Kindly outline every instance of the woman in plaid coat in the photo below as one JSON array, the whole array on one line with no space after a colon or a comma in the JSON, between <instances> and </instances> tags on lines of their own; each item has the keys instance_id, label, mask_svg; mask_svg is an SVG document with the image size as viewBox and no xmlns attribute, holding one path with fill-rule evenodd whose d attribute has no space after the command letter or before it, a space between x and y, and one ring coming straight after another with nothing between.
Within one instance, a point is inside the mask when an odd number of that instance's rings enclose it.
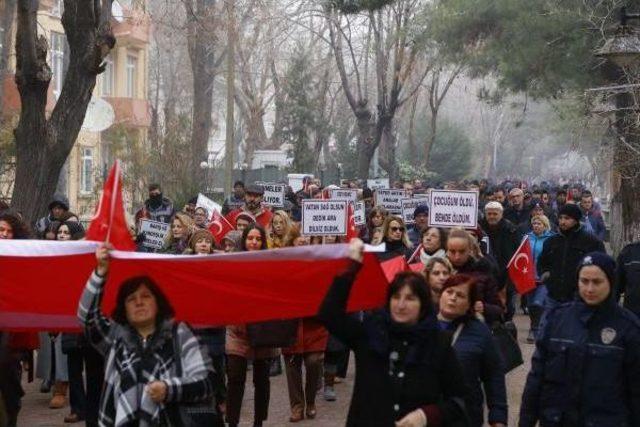
<instances>
[{"instance_id":1,"label":"woman in plaid coat","mask_svg":"<svg viewBox=\"0 0 640 427\"><path fill-rule=\"evenodd\" d=\"M214 371L210 358L202 348L190 328L184 323L173 322L173 310L168 301L151 278L144 276L129 279L122 284L118 292L116 306L111 318L107 318L100 310L101 301L109 263L109 249L103 245L95 252L98 264L87 283L79 304L78 315L92 344L105 358L105 381L100 402L99 426L171 426L179 424L177 407L179 403L208 402L214 397ZM174 348L180 348L182 375L177 378Z\"/></svg>"}]
</instances>

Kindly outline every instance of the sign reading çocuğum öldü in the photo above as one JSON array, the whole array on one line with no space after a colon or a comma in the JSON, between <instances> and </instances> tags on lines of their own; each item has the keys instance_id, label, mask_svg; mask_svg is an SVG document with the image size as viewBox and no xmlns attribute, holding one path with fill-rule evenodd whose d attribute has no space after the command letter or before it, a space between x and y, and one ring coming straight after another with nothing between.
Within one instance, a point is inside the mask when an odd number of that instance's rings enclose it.
<instances>
[{"instance_id":1,"label":"sign reading \u00e7ocu\u011fum \u00f6ld\u00fc","mask_svg":"<svg viewBox=\"0 0 640 427\"><path fill-rule=\"evenodd\" d=\"M429 195L429 226L436 227L446 227L444 228L458 227L474 229L477 228L478 214L478 197L479 193L475 191L432 190Z\"/></svg>"},{"instance_id":2,"label":"sign reading \u00e7ocu\u011fum \u00f6ld\u00fc","mask_svg":"<svg viewBox=\"0 0 640 427\"><path fill-rule=\"evenodd\" d=\"M302 234L310 236L338 236L347 234L348 214L348 201L306 200L302 200Z\"/></svg>"},{"instance_id":3,"label":"sign reading \u00e7ocu\u011fum \u00f6ld\u00fc","mask_svg":"<svg viewBox=\"0 0 640 427\"><path fill-rule=\"evenodd\" d=\"M152 249L160 249L163 247L165 239L170 230L170 225L171 224L142 219L140 222L140 230L144 237L142 244L142 246Z\"/></svg>"},{"instance_id":4,"label":"sign reading \u00e7ocu\u011fum \u00f6ld\u00fc","mask_svg":"<svg viewBox=\"0 0 640 427\"><path fill-rule=\"evenodd\" d=\"M402 200L408 197L407 191L403 189L376 189L375 192L375 202L376 206L380 206L384 208L391 213L396 214L400 214L402 211Z\"/></svg>"},{"instance_id":5,"label":"sign reading \u00e7ocu\u011fum \u00f6ld\u00fc","mask_svg":"<svg viewBox=\"0 0 640 427\"><path fill-rule=\"evenodd\" d=\"M264 190L263 201L266 205L277 207L283 207L285 199L285 184L269 183L263 183L262 186Z\"/></svg>"}]
</instances>

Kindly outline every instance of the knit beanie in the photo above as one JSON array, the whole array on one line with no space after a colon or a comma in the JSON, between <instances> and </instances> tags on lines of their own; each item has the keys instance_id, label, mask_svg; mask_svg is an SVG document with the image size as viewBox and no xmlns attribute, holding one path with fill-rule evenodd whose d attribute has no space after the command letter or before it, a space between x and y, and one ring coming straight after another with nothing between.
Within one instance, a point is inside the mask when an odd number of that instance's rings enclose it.
<instances>
[{"instance_id":1,"label":"knit beanie","mask_svg":"<svg viewBox=\"0 0 640 427\"><path fill-rule=\"evenodd\" d=\"M615 272L616 264L614 259L605 253L599 252L591 252L582 259L577 270L578 276L581 269L586 266L596 266L600 268L606 275L612 289L613 289L615 282Z\"/></svg>"},{"instance_id":2,"label":"knit beanie","mask_svg":"<svg viewBox=\"0 0 640 427\"><path fill-rule=\"evenodd\" d=\"M429 213L429 209L427 205L425 204L419 204L415 209L413 215L414 220L419 214L423 214L428 215Z\"/></svg>"},{"instance_id":3,"label":"knit beanie","mask_svg":"<svg viewBox=\"0 0 640 427\"><path fill-rule=\"evenodd\" d=\"M576 222L580 222L580 221L582 217L582 213L580 209L577 205L568 203L563 206L559 211L558 216L565 215L569 217L574 219Z\"/></svg>"}]
</instances>

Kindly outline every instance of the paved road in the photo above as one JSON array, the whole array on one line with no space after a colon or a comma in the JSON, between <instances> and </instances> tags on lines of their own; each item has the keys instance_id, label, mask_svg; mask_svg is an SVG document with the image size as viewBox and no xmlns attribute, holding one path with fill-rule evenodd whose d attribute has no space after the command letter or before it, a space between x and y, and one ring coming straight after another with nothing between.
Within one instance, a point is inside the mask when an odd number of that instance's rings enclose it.
<instances>
[{"instance_id":1,"label":"paved road","mask_svg":"<svg viewBox=\"0 0 640 427\"><path fill-rule=\"evenodd\" d=\"M47 405L50 395L38 393L39 382L30 384L25 384L26 396L23 402L23 409L17 426L23 427L30 426L62 426L64 417L68 412L68 407L60 410L50 410ZM297 423L301 426L332 427L344 425L353 383L353 370L350 369L347 379L344 383L337 385L338 400L334 402L325 402L320 395L317 402L318 415L316 419ZM517 415L519 411L521 396L529 366L533 346L524 342L529 322L525 316L516 316L516 324L518 325L520 342L525 360L525 364L509 373L507 377L507 382L509 409L509 425L516 425ZM287 389L285 376L281 375L272 379L272 389L269 419L264 425L273 427L291 425L288 421L289 409ZM241 425L248 426L252 425L253 396L253 388L249 372L244 402Z\"/></svg>"}]
</instances>

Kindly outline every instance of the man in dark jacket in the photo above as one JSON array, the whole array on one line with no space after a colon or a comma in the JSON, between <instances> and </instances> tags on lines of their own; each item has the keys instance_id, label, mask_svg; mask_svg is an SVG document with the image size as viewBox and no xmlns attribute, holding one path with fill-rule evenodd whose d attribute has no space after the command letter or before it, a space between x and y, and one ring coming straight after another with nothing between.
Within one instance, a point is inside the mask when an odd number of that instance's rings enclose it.
<instances>
[{"instance_id":1,"label":"man in dark jacket","mask_svg":"<svg viewBox=\"0 0 640 427\"><path fill-rule=\"evenodd\" d=\"M417 248L419 244L420 246L422 233L428 226L428 219L429 211L428 206L424 205L418 205L415 209L413 215L415 223L408 231L408 236L410 240L413 245L413 249Z\"/></svg>"},{"instance_id":2,"label":"man in dark jacket","mask_svg":"<svg viewBox=\"0 0 640 427\"><path fill-rule=\"evenodd\" d=\"M564 303L572 300L574 296L577 282L575 273L581 259L589 252L606 252L603 243L594 236L584 231L580 224L582 213L576 204L567 204L559 211L559 233L545 241L537 266L539 275L547 287L551 299L556 302Z\"/></svg>"},{"instance_id":3,"label":"man in dark jacket","mask_svg":"<svg viewBox=\"0 0 640 427\"><path fill-rule=\"evenodd\" d=\"M143 207L139 209L135 216L136 222L141 219L148 219L154 221L165 223L169 223L174 214L174 208L173 203L170 199L163 197L162 190L159 184L149 184L148 191L149 198L145 202Z\"/></svg>"},{"instance_id":4,"label":"man in dark jacket","mask_svg":"<svg viewBox=\"0 0 640 427\"><path fill-rule=\"evenodd\" d=\"M506 286L507 310L505 316L507 320L511 320L515 312L515 305L514 301L515 291L513 284L509 281L507 270L507 266L517 249L522 239L522 234L515 225L503 217L503 207L497 202L490 202L485 207L485 218L480 221L480 225L489 239L489 254L495 259L498 269L498 287L501 289Z\"/></svg>"},{"instance_id":5,"label":"man in dark jacket","mask_svg":"<svg viewBox=\"0 0 640 427\"><path fill-rule=\"evenodd\" d=\"M616 286L617 296L616 300L619 300L621 295L624 294L624 307L635 313L638 316L640 316L640 242L634 242L624 247L618 257L616 275Z\"/></svg>"},{"instance_id":6,"label":"man in dark jacket","mask_svg":"<svg viewBox=\"0 0 640 427\"><path fill-rule=\"evenodd\" d=\"M504 218L508 220L516 226L520 231L523 234L527 232L529 227L530 215L531 208L524 202L524 192L519 188L514 188L509 193L509 207L504 210Z\"/></svg>"},{"instance_id":7,"label":"man in dark jacket","mask_svg":"<svg viewBox=\"0 0 640 427\"><path fill-rule=\"evenodd\" d=\"M59 194L55 194L52 199L48 206L49 211L48 215L41 218L37 221L35 228L39 234L43 234L49 227L52 222L60 219L62 215L69 211L69 202L66 196Z\"/></svg>"},{"instance_id":8,"label":"man in dark jacket","mask_svg":"<svg viewBox=\"0 0 640 427\"><path fill-rule=\"evenodd\" d=\"M606 231L606 227L604 221L601 210L599 208L594 202L592 192L586 190L582 193L579 206L583 214L583 221L591 230L592 234L602 241L604 241Z\"/></svg>"}]
</instances>

